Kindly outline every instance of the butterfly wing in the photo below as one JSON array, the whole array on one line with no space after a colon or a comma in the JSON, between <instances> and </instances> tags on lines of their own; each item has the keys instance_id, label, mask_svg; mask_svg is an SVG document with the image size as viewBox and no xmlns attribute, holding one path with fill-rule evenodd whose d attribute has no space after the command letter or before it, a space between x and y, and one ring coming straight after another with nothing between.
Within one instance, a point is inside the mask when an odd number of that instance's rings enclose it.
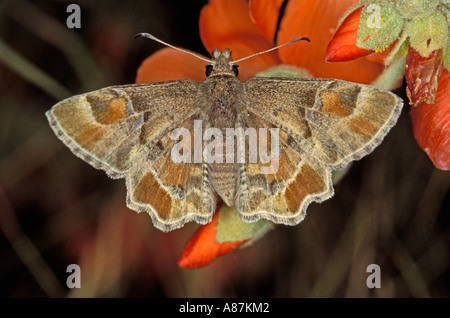
<instances>
[{"instance_id":1,"label":"butterfly wing","mask_svg":"<svg viewBox=\"0 0 450 318\"><path fill-rule=\"evenodd\" d=\"M332 79L302 79L252 78L245 83L249 110L281 128L290 136L288 142L292 147L303 150L311 159L335 169L342 169L351 161L359 159L369 153L380 144L384 137L396 122L400 114L404 102L393 93L370 86Z\"/></svg>"},{"instance_id":2,"label":"butterfly wing","mask_svg":"<svg viewBox=\"0 0 450 318\"><path fill-rule=\"evenodd\" d=\"M175 142L170 139L170 132L181 123L193 118L198 112L197 101L198 83L191 80L181 80L164 82L133 85L113 86L89 93L75 96L60 102L46 113L51 126L57 136L79 157L98 169L105 170L107 174L113 178L127 178L128 198L128 206L134 210L149 212L157 227L165 231L181 226L186 221L197 219L204 224L210 219L214 210L214 200L204 200L200 193L208 193L207 184L202 180L203 166L193 165L187 167L175 166L169 162L171 145ZM174 195L174 188L183 186L182 195Z\"/></svg>"},{"instance_id":3,"label":"butterfly wing","mask_svg":"<svg viewBox=\"0 0 450 318\"><path fill-rule=\"evenodd\" d=\"M139 212L144 211L149 212L155 226L163 231L169 231L178 228L191 221L195 221L201 224L205 224L211 221L216 205L216 199L209 182L207 163L174 163L171 152L177 141L172 140L170 131L159 140L160 147L153 150L146 164L126 178L127 188L127 203L128 207ZM196 116L202 116L196 114L178 123L179 127L187 128L191 133L193 130L193 123Z\"/></svg>"},{"instance_id":4,"label":"butterfly wing","mask_svg":"<svg viewBox=\"0 0 450 318\"><path fill-rule=\"evenodd\" d=\"M85 94L77 95L62 101L54 106L46 114L51 126L55 133L75 154L95 167L106 171L108 175L114 178L123 178L133 169L140 165L150 150L154 148L159 139L178 122L190 116L196 109L196 96L198 83L190 80L184 80L147 84L115 86L109 87Z\"/></svg>"},{"instance_id":5,"label":"butterfly wing","mask_svg":"<svg viewBox=\"0 0 450 318\"><path fill-rule=\"evenodd\" d=\"M278 158L273 158L267 162L248 163L240 164L238 176L239 180L235 205L242 219L252 223L262 218L278 223L293 225L297 224L305 218L307 206L312 202L321 202L331 197L333 193L330 168L310 160L301 150L293 148L288 142L290 137L287 133L278 127L250 111L246 115L245 126L249 127L270 129L271 134L258 134L258 145L261 155L261 146L266 147L265 152L273 157L272 144L277 138L279 150ZM277 127L276 139L274 141L272 135Z\"/></svg>"},{"instance_id":6,"label":"butterfly wing","mask_svg":"<svg viewBox=\"0 0 450 318\"><path fill-rule=\"evenodd\" d=\"M280 153L277 172L264 175L260 173L261 164L248 164L241 167L240 178L248 181L248 185L240 188L236 201L236 205L242 217L247 220L254 221L262 217L284 224L296 224L301 221L310 202L320 202L332 196L333 192L331 177L331 170L344 168L350 161L359 159L372 151L381 141L396 121L401 111L403 101L392 93L369 86L331 79L253 78L244 83L248 126L276 127L280 128Z\"/></svg>"}]
</instances>

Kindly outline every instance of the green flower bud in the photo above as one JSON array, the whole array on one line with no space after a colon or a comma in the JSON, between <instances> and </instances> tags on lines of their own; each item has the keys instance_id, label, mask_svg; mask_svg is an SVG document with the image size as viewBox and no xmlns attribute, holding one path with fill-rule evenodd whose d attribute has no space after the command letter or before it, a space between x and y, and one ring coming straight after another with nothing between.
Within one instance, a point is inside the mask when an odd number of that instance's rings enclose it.
<instances>
[{"instance_id":1,"label":"green flower bud","mask_svg":"<svg viewBox=\"0 0 450 318\"><path fill-rule=\"evenodd\" d=\"M407 22L405 29L405 35L409 37L410 41L410 46L414 48L421 56L428 57L430 53L438 49L445 48L447 44L449 28L445 17L439 10L435 10L434 14L419 19L415 19Z\"/></svg>"},{"instance_id":2,"label":"green flower bud","mask_svg":"<svg viewBox=\"0 0 450 318\"><path fill-rule=\"evenodd\" d=\"M360 23L358 29L357 40L356 45L361 48L374 50L377 52L383 52L390 44L394 42L402 30L404 25L404 20L401 14L396 9L395 5L389 2L384 1L380 1L365 5L361 13Z\"/></svg>"},{"instance_id":3,"label":"green flower bud","mask_svg":"<svg viewBox=\"0 0 450 318\"><path fill-rule=\"evenodd\" d=\"M403 17L410 19L416 19L420 18L434 14L434 12L439 4L439 0L398 0L393 2L397 9Z\"/></svg>"},{"instance_id":4,"label":"green flower bud","mask_svg":"<svg viewBox=\"0 0 450 318\"><path fill-rule=\"evenodd\" d=\"M260 220L254 223L247 223L242 221L236 209L229 207L223 207L220 211L217 228L216 241L219 243L240 241L248 239L252 242L261 237L269 230L273 227L273 222L263 219Z\"/></svg>"}]
</instances>

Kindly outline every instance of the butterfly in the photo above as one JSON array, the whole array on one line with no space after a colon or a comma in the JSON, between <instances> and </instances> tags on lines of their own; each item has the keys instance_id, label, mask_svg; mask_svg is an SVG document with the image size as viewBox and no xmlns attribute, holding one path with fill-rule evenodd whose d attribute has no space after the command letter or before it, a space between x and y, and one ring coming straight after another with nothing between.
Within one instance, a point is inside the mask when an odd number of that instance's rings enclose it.
<instances>
[{"instance_id":1,"label":"butterfly","mask_svg":"<svg viewBox=\"0 0 450 318\"><path fill-rule=\"evenodd\" d=\"M334 194L330 172L346 167L351 161L360 159L378 146L397 120L404 102L393 93L370 86L334 79L309 79L254 77L242 83L238 78L237 61L232 61L230 50L219 51L214 49L211 60L206 59L206 79L200 83L189 79L150 83L113 86L71 97L56 104L46 114L51 127L59 139L76 155L96 168L104 170L112 178L125 178L127 190L127 207L138 212L146 212L151 216L154 226L163 231L171 231L191 221L203 224L210 222L218 204L222 201L227 205L235 208L243 221L254 222L262 218L286 225L296 225L304 219L308 205L312 202L322 202ZM137 35L151 38L168 45L149 34L144 33ZM303 39L299 37L283 45ZM226 135L232 128L235 134Z\"/></svg>"}]
</instances>

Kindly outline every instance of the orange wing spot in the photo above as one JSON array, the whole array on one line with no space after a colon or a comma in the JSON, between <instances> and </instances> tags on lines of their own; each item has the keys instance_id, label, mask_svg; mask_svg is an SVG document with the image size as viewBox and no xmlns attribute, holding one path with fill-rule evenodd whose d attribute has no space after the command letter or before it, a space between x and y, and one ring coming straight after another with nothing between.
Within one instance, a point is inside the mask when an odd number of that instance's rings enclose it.
<instances>
[{"instance_id":1,"label":"orange wing spot","mask_svg":"<svg viewBox=\"0 0 450 318\"><path fill-rule=\"evenodd\" d=\"M118 98L110 101L106 108L103 112L98 115L97 121L102 124L110 124L116 122L121 119L125 118L128 116L127 111L127 101L123 98Z\"/></svg>"},{"instance_id":2,"label":"orange wing spot","mask_svg":"<svg viewBox=\"0 0 450 318\"><path fill-rule=\"evenodd\" d=\"M285 150L282 150L279 159L279 161L275 168L278 169L273 173L269 173L264 175L268 183L272 182L272 180L289 180L292 176L293 173L295 173L296 167L292 162L288 156ZM258 166L258 175L260 172L262 166L268 167L272 164L272 160L271 162L265 164L259 163ZM274 160L276 159L271 159Z\"/></svg>"},{"instance_id":3,"label":"orange wing spot","mask_svg":"<svg viewBox=\"0 0 450 318\"><path fill-rule=\"evenodd\" d=\"M325 90L321 92L322 108L321 110L328 113L343 117L348 116L352 114L354 105L351 105L351 103L343 98L341 98L339 93L329 90Z\"/></svg>"},{"instance_id":4,"label":"orange wing spot","mask_svg":"<svg viewBox=\"0 0 450 318\"><path fill-rule=\"evenodd\" d=\"M133 195L136 202L142 203L149 204L154 207L160 217L165 220L169 218L172 207L172 201L171 197L159 184L151 172L148 172L139 182L134 190Z\"/></svg>"},{"instance_id":5,"label":"orange wing spot","mask_svg":"<svg viewBox=\"0 0 450 318\"><path fill-rule=\"evenodd\" d=\"M164 184L171 185L175 187L179 184L183 184L186 179L187 179L188 175L188 169L189 165L181 164L176 164L172 162L172 160L168 159L170 160L167 160L162 174L161 179Z\"/></svg>"},{"instance_id":6,"label":"orange wing spot","mask_svg":"<svg viewBox=\"0 0 450 318\"><path fill-rule=\"evenodd\" d=\"M293 182L288 185L285 192L286 202L289 210L293 213L297 212L301 204L304 200L307 195L317 193L323 192L326 188L326 184L323 179L312 167L308 165L304 165L299 173Z\"/></svg>"},{"instance_id":7,"label":"orange wing spot","mask_svg":"<svg viewBox=\"0 0 450 318\"><path fill-rule=\"evenodd\" d=\"M360 135L364 136L367 140L373 137L377 132L379 128L375 123L364 118L362 118L358 116L351 119L348 123L349 129Z\"/></svg>"},{"instance_id":8,"label":"orange wing spot","mask_svg":"<svg viewBox=\"0 0 450 318\"><path fill-rule=\"evenodd\" d=\"M75 138L75 140L79 145L88 150L92 150L95 146L97 142L101 139L105 132L104 130L101 126L93 125L95 124L90 124L85 127Z\"/></svg>"},{"instance_id":9,"label":"orange wing spot","mask_svg":"<svg viewBox=\"0 0 450 318\"><path fill-rule=\"evenodd\" d=\"M280 180L286 180L290 179L292 175L295 171L295 167L290 159L286 153L285 150L282 150L280 155L279 162L278 170L276 174L275 175L276 178Z\"/></svg>"}]
</instances>

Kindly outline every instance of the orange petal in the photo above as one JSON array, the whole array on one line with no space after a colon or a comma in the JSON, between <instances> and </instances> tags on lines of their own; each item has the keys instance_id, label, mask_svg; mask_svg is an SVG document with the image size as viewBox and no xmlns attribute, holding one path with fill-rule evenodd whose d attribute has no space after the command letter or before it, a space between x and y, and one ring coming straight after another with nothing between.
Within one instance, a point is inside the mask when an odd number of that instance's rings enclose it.
<instances>
[{"instance_id":1,"label":"orange petal","mask_svg":"<svg viewBox=\"0 0 450 318\"><path fill-rule=\"evenodd\" d=\"M356 2L355 0L342 0L338 1L332 0L311 1L305 0L290 0L287 5L284 17L282 21L278 35L278 43L282 43L290 40L298 36L307 36L311 41L311 43L301 42L286 46L278 50L280 56L284 63L308 69L315 77L330 78L337 78L362 83L369 83L376 79L383 69L383 66L377 63L371 62L363 58L348 62L342 63L328 63L324 61L328 44L331 40L336 30L339 18L344 14L348 7Z\"/></svg>"},{"instance_id":2,"label":"orange petal","mask_svg":"<svg viewBox=\"0 0 450 318\"><path fill-rule=\"evenodd\" d=\"M250 0L249 2L250 16L252 20L257 26L266 39L269 43L273 43L273 41L277 27L278 18L279 18L280 9L284 1L285 0Z\"/></svg>"},{"instance_id":3,"label":"orange petal","mask_svg":"<svg viewBox=\"0 0 450 318\"><path fill-rule=\"evenodd\" d=\"M165 48L156 52L142 62L142 63L138 69L137 74L136 83L144 83L162 81L184 79L192 79L200 82L204 80L206 76L205 73L205 68L206 62L196 58L186 53L181 52L171 48Z\"/></svg>"},{"instance_id":4,"label":"orange petal","mask_svg":"<svg viewBox=\"0 0 450 318\"><path fill-rule=\"evenodd\" d=\"M217 225L220 211L215 214L211 222L201 227L191 238L186 245L178 261L178 265L183 268L195 268L205 266L211 262L217 257L233 250L248 241L247 240L232 242L217 243L215 239L217 232Z\"/></svg>"},{"instance_id":5,"label":"orange petal","mask_svg":"<svg viewBox=\"0 0 450 318\"><path fill-rule=\"evenodd\" d=\"M349 61L359 57L365 56L374 52L373 50L363 49L356 46L357 34L362 10L362 6L352 12L344 21L339 28L333 38L328 45L325 60L329 62Z\"/></svg>"},{"instance_id":6,"label":"orange petal","mask_svg":"<svg viewBox=\"0 0 450 318\"><path fill-rule=\"evenodd\" d=\"M438 86L438 91L436 101L434 105L423 103L416 107L411 107L410 113L415 137L419 145L428 155L436 167L443 170L450 170L450 96L448 93L450 90L450 74L448 70L444 69L439 79Z\"/></svg>"},{"instance_id":7,"label":"orange petal","mask_svg":"<svg viewBox=\"0 0 450 318\"><path fill-rule=\"evenodd\" d=\"M210 52L215 48L222 50L229 48L232 52L233 59L236 60L273 47L264 37L254 23L250 19L248 7L244 0L210 0L208 5L203 8L200 15L200 35L203 43ZM276 52L269 52L239 63L239 78L242 80L252 77L258 72L275 65L279 64L280 60Z\"/></svg>"}]
</instances>

